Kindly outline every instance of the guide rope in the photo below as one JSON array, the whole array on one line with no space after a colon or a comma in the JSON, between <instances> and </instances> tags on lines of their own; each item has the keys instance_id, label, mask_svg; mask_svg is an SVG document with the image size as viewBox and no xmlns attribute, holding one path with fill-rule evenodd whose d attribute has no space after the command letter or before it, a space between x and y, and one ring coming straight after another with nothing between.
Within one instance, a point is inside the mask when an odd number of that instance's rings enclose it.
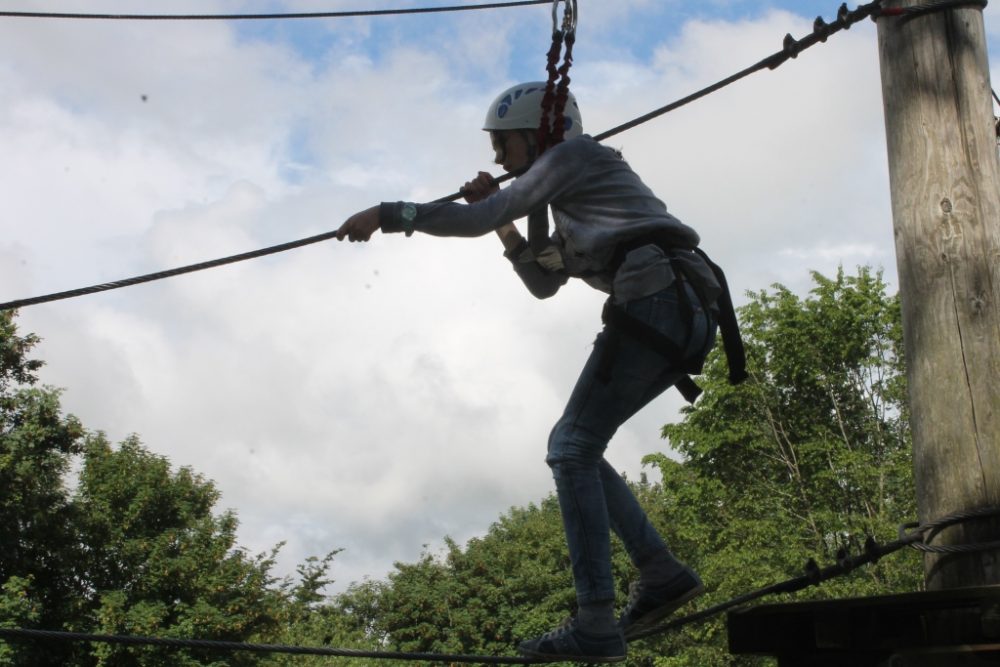
<instances>
[{"instance_id":1,"label":"guide rope","mask_svg":"<svg viewBox=\"0 0 1000 667\"><path fill-rule=\"evenodd\" d=\"M781 50L747 68L681 99L594 136L595 140L602 141L691 103L764 69L775 69L818 43L825 42L833 34L849 28L864 19L877 17L883 0L874 0L851 11L845 3L840 6L836 20L828 25L820 16L815 20L813 33L799 40L788 34L785 38ZM337 232L332 231L304 239L241 254L136 277L45 295L0 303L0 311L8 310L91 294L125 287L220 266L300 247L334 238ZM464 194L460 191L438 199L434 203L450 202L460 199ZM494 180L499 184L520 175L516 172L499 176Z\"/></svg>"},{"instance_id":2,"label":"guide rope","mask_svg":"<svg viewBox=\"0 0 1000 667\"><path fill-rule=\"evenodd\" d=\"M248 643L227 641L183 639L57 631L16 628L0 628L0 638L20 640L87 642L133 646L155 646L176 649L196 649L235 652L241 651L255 653L301 655L427 662L499 664L532 664L532 660L514 656L489 656L440 654L412 652L368 651L357 649L326 647L309 647Z\"/></svg>"},{"instance_id":3,"label":"guide rope","mask_svg":"<svg viewBox=\"0 0 1000 667\"><path fill-rule=\"evenodd\" d=\"M635 635L634 640L661 634L686 625L700 621L766 596L783 593L792 593L848 573L866 564L873 564L884 556L908 547L924 552L941 553L970 553L1000 550L1000 541L955 545L935 545L927 544L942 530L950 526L977 519L1000 517L1000 506L988 506L978 509L955 513L925 524L913 523L902 524L899 539L880 546L870 535L864 544L863 553L853 556L844 549L837 551L836 564L822 569L812 558L806 563L805 574L742 595L683 617L672 620ZM911 528L916 529L909 533L905 532Z\"/></svg>"},{"instance_id":4,"label":"guide rope","mask_svg":"<svg viewBox=\"0 0 1000 667\"><path fill-rule=\"evenodd\" d=\"M13 11L0 11L0 17L94 20L135 20L158 21L231 20L264 20L342 18L453 12L486 9L495 9L546 4L550 0L515 0L510 2L492 3L487 4L395 9L321 12L235 14L132 14L86 13Z\"/></svg>"},{"instance_id":5,"label":"guide rope","mask_svg":"<svg viewBox=\"0 0 1000 667\"><path fill-rule=\"evenodd\" d=\"M900 538L881 546L869 535L860 554L851 556L845 548L838 551L835 564L822 569L812 558L807 562L804 574L756 590L636 634L630 641L648 638L711 618L729 610L770 595L795 592L839 576L845 575L865 564L873 564L883 557L909 546L924 551L953 553L952 548L962 548L964 553L1000 550L1000 542L960 545L953 547L934 546L927 544L941 530L957 524L974 520L1000 517L1000 506L987 506L981 508L955 513L925 524L904 524L900 529ZM497 656L380 651L329 647L310 647L247 643L228 641L200 640L100 634L20 628L0 628L0 638L16 640L90 642L129 645L146 645L180 649L186 648L280 654L291 654L427 662L496 664L538 664L547 660L510 656Z\"/></svg>"}]
</instances>

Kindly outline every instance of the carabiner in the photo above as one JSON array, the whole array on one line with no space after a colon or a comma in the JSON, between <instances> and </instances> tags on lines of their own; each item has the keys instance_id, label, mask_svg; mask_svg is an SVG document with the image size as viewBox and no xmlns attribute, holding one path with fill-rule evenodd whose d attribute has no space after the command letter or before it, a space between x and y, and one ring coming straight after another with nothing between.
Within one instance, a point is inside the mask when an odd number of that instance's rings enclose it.
<instances>
[{"instance_id":1,"label":"carabiner","mask_svg":"<svg viewBox=\"0 0 1000 667\"><path fill-rule=\"evenodd\" d=\"M575 33L577 23L578 13L577 0L554 0L552 11L553 34L561 34L564 36ZM560 27L560 22L558 18L558 6L560 1L565 3L564 15Z\"/></svg>"}]
</instances>

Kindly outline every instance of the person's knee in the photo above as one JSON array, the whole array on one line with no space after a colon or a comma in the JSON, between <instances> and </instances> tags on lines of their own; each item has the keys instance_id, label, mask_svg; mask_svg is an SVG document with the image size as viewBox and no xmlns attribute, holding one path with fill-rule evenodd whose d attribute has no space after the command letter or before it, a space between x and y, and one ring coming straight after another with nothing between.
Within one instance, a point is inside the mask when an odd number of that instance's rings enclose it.
<instances>
[{"instance_id":1,"label":"person's knee","mask_svg":"<svg viewBox=\"0 0 1000 667\"><path fill-rule=\"evenodd\" d=\"M590 434L583 430L578 428L567 420L563 419L556 424L550 433L547 451L546 461L549 466L554 468L560 464L595 466L601 461L607 442Z\"/></svg>"}]
</instances>

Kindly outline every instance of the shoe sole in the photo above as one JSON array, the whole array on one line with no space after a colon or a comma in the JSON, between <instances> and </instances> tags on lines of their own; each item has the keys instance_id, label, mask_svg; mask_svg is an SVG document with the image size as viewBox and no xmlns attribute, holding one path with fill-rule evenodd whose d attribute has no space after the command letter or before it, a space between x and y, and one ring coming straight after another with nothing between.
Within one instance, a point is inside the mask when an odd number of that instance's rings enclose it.
<instances>
[{"instance_id":1,"label":"shoe sole","mask_svg":"<svg viewBox=\"0 0 1000 667\"><path fill-rule=\"evenodd\" d=\"M705 593L704 584L699 584L669 604L662 606L651 611L624 629L623 633L626 640L630 640L643 633L659 625L661 621L669 616L689 602Z\"/></svg>"}]
</instances>

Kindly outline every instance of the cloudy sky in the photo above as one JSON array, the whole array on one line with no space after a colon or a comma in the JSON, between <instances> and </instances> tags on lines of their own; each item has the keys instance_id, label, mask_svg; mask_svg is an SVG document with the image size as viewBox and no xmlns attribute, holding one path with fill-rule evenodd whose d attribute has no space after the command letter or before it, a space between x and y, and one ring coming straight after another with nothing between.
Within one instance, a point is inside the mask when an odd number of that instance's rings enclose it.
<instances>
[{"instance_id":1,"label":"cloudy sky","mask_svg":"<svg viewBox=\"0 0 1000 667\"><path fill-rule=\"evenodd\" d=\"M377 235L371 244L326 243L250 262L107 293L26 308L19 313L20 330L42 336L43 382L64 389L64 408L115 441L137 432L148 448L213 480L241 521L240 543L255 554L285 541L278 569L287 574L306 557L344 548L333 564L334 591L439 547L445 534L461 541L484 532L503 511L544 497L553 486L543 459L546 440L598 330L602 294L573 283L549 301L534 301L513 275L494 236L465 240ZM479 170L490 170L492 153L480 126L490 99L512 82L542 78L551 25L548 5L509 9L387 18L251 22L119 22L0 18L0 302L54 292L221 257L329 231L352 212L384 200L429 200L453 192ZM867 20L772 72L768 70L684 109L611 139L675 214L701 232L705 249L724 266L737 295L779 282L804 292L812 269L827 273L865 263L895 273L875 26ZM839 3L808 0L583 0L572 76L587 130L596 134L742 69L779 49L784 34L807 35L817 14L832 22ZM223 0L120 2L112 0L3 0L4 10L179 13L327 11L454 4L415 0ZM681 402L673 393L661 397L621 430L610 445L608 460L635 478L643 455L670 446L658 438L659 426L676 419ZM989 6L984 19L996 49L1000 10Z\"/></svg>"}]
</instances>

